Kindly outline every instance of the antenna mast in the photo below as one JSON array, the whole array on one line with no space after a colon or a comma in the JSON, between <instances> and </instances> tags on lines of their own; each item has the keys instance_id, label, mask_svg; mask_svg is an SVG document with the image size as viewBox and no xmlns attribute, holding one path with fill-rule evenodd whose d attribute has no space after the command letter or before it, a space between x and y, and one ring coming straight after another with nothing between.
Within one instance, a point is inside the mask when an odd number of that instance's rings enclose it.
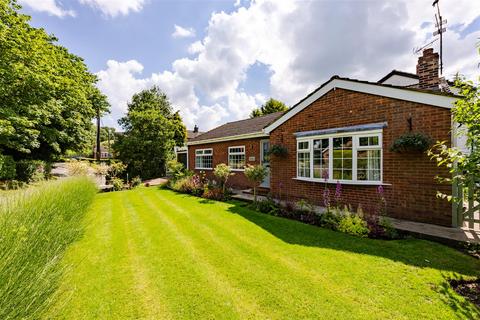
<instances>
[{"instance_id":1,"label":"antenna mast","mask_svg":"<svg viewBox=\"0 0 480 320\"><path fill-rule=\"evenodd\" d=\"M436 21L435 26L437 29L433 32L433 36L439 35L440 43L440 75L444 74L443 73L443 33L446 32L446 27L443 26L446 25L447 21L446 18L444 21L443 19L440 12L439 0L434 0L433 4L432 5L433 7L437 6L437 12L435 15L435 19Z\"/></svg>"}]
</instances>

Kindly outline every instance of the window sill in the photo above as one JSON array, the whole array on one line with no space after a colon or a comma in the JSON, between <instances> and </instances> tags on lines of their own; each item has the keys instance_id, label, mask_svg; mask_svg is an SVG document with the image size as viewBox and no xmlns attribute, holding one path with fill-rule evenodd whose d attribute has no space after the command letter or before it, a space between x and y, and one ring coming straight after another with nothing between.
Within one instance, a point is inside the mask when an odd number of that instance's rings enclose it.
<instances>
[{"instance_id":1,"label":"window sill","mask_svg":"<svg viewBox=\"0 0 480 320\"><path fill-rule=\"evenodd\" d=\"M340 184L349 185L359 185L376 186L380 186L380 185L384 186L388 186L392 185L388 183L384 183L380 181L358 181L338 180L329 180L325 181L324 179L318 179L308 178L298 177L294 177L293 180L296 180L310 182L319 183L336 184L340 181Z\"/></svg>"},{"instance_id":2,"label":"window sill","mask_svg":"<svg viewBox=\"0 0 480 320\"><path fill-rule=\"evenodd\" d=\"M213 170L213 168L195 168L195 170Z\"/></svg>"},{"instance_id":3,"label":"window sill","mask_svg":"<svg viewBox=\"0 0 480 320\"><path fill-rule=\"evenodd\" d=\"M244 169L231 169L232 172L243 172L246 170Z\"/></svg>"}]
</instances>

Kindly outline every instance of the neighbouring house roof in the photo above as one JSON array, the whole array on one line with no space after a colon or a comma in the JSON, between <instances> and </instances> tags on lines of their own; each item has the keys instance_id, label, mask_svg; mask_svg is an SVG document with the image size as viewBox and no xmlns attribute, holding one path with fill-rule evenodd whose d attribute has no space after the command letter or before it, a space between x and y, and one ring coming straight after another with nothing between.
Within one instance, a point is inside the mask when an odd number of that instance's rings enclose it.
<instances>
[{"instance_id":1,"label":"neighbouring house roof","mask_svg":"<svg viewBox=\"0 0 480 320\"><path fill-rule=\"evenodd\" d=\"M204 133L204 132L195 131L191 130L187 130L187 140L190 140L195 138L200 135Z\"/></svg>"},{"instance_id":2,"label":"neighbouring house roof","mask_svg":"<svg viewBox=\"0 0 480 320\"><path fill-rule=\"evenodd\" d=\"M419 78L420 77L416 74L402 71L393 69L395 70L393 70L378 81L378 83L383 83L394 76L398 76L407 78L416 79L418 80Z\"/></svg>"},{"instance_id":3,"label":"neighbouring house roof","mask_svg":"<svg viewBox=\"0 0 480 320\"><path fill-rule=\"evenodd\" d=\"M210 143L222 141L234 140L258 137L267 136L263 131L263 129L282 116L285 112L278 112L270 114L264 116L241 120L227 123L204 133L188 141L189 146L190 145L205 143Z\"/></svg>"},{"instance_id":4,"label":"neighbouring house roof","mask_svg":"<svg viewBox=\"0 0 480 320\"><path fill-rule=\"evenodd\" d=\"M451 109L458 96L451 93L400 86L379 83L347 78L343 78L338 76L334 76L326 82L305 97L292 107L281 117L264 129L265 133L269 134L273 130L282 124L328 92L337 88L342 89L370 94L388 97L396 99L414 102Z\"/></svg>"}]
</instances>

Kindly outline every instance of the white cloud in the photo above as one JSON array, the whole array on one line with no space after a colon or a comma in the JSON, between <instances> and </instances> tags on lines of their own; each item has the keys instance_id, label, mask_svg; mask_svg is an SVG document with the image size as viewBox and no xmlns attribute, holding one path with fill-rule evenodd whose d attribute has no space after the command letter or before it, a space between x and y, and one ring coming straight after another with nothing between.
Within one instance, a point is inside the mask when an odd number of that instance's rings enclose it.
<instances>
[{"instance_id":1,"label":"white cloud","mask_svg":"<svg viewBox=\"0 0 480 320\"><path fill-rule=\"evenodd\" d=\"M88 5L94 8L99 10L107 16L114 17L118 15L127 15L130 11L134 12L138 12L142 10L144 3L145 5L146 0L78 0L80 3Z\"/></svg>"},{"instance_id":2,"label":"white cloud","mask_svg":"<svg viewBox=\"0 0 480 320\"><path fill-rule=\"evenodd\" d=\"M172 37L175 38L183 38L194 37L195 35L195 30L192 28L186 28L176 25L174 25L174 32L172 33Z\"/></svg>"},{"instance_id":3,"label":"white cloud","mask_svg":"<svg viewBox=\"0 0 480 320\"><path fill-rule=\"evenodd\" d=\"M59 3L55 0L19 0L19 4L27 6L36 11L45 12L51 15L59 17L71 16L75 16L75 12L72 10L67 10L63 9Z\"/></svg>"},{"instance_id":4,"label":"white cloud","mask_svg":"<svg viewBox=\"0 0 480 320\"><path fill-rule=\"evenodd\" d=\"M388 2L380 1L346 2L330 1L288 1L258 0L252 2L246 7L239 7L230 13L221 12L212 14L204 38L191 44L188 50L192 56L180 58L174 61L170 70L157 73L145 78L138 78L139 67L130 61L125 63L109 62L105 73L111 75L105 78L106 84L100 84L111 88L112 98L121 110L126 110L125 101L140 87L156 84L164 89L181 112L188 126L198 123L203 131L222 123L246 117L255 106L260 104L270 95L292 105L333 75L337 75L375 81L393 69L415 72L417 56L412 53L413 48L428 42L431 37L431 26L421 29L422 24L433 20L434 9L424 1L401 0ZM458 71L469 76L478 74L475 44L480 35L480 31L475 31L463 38L456 31L450 30L444 35L444 50L445 75L450 76ZM480 15L480 8L473 0L442 2L444 14L450 25L462 25L461 30ZM269 86L269 92L246 92L242 85L249 80L246 73L256 62L267 66L268 72L265 76ZM115 81L127 81L129 88L115 89ZM120 72L125 80L117 79Z\"/></svg>"}]
</instances>

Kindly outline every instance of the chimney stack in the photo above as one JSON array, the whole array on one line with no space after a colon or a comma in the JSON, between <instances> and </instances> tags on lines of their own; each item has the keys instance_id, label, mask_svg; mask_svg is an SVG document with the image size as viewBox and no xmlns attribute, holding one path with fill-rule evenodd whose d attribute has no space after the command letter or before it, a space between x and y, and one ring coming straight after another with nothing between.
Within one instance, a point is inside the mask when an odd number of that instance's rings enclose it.
<instances>
[{"instance_id":1,"label":"chimney stack","mask_svg":"<svg viewBox=\"0 0 480 320\"><path fill-rule=\"evenodd\" d=\"M419 89L435 90L439 90L440 79L439 78L439 54L434 52L432 48L428 48L423 51L423 55L418 59L417 68L417 74L419 78Z\"/></svg>"},{"instance_id":2,"label":"chimney stack","mask_svg":"<svg viewBox=\"0 0 480 320\"><path fill-rule=\"evenodd\" d=\"M199 129L197 125L195 125L193 131L194 133L198 133Z\"/></svg>"}]
</instances>

